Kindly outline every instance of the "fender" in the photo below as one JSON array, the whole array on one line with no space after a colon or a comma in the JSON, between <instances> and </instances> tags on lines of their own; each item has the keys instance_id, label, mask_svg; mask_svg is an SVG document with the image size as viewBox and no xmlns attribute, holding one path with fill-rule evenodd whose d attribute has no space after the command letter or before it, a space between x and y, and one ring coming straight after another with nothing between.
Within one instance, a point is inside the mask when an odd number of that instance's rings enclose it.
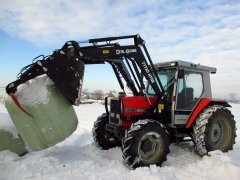
<instances>
[{"instance_id":1,"label":"fender","mask_svg":"<svg viewBox=\"0 0 240 180\"><path fill-rule=\"evenodd\" d=\"M218 104L226 107L230 107L232 106L228 104L228 102L221 100L216 100L204 98L200 100L198 104L192 112L186 125L186 128L190 128L197 117L202 110L206 107L211 104L211 105Z\"/></svg>"}]
</instances>

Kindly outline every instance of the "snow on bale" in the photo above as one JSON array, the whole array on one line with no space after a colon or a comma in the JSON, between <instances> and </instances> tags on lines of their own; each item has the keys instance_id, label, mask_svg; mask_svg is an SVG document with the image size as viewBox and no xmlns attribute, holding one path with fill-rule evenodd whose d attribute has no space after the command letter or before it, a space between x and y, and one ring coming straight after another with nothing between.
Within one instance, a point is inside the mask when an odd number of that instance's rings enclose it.
<instances>
[{"instance_id":1,"label":"snow on bale","mask_svg":"<svg viewBox=\"0 0 240 180\"><path fill-rule=\"evenodd\" d=\"M12 98L8 96L5 100L5 106L7 109L11 118L15 125L19 133L24 141L31 150L35 151L44 149L54 145L57 143L62 141L69 136L76 130L78 123L77 117L74 110L72 106L69 102L62 94L54 85L52 81L45 75L42 75L31 80L19 86L15 95L23 108L29 113L34 116L32 117L24 112L13 102Z\"/></svg>"}]
</instances>

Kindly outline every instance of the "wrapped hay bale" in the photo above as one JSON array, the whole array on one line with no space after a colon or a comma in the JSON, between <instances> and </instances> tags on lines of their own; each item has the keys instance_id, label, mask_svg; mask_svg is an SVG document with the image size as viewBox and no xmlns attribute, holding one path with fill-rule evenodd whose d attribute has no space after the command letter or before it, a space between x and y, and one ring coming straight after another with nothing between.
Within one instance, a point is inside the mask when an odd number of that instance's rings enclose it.
<instances>
[{"instance_id":1,"label":"wrapped hay bale","mask_svg":"<svg viewBox=\"0 0 240 180\"><path fill-rule=\"evenodd\" d=\"M24 141L31 150L35 151L44 149L54 145L57 143L62 141L69 136L76 130L78 123L77 117L74 110L72 105L70 103L54 85L52 81L45 75L41 75L19 86L15 95L23 108L29 113L30 113L33 117L22 111L13 101L11 97L5 98L5 105L19 133Z\"/></svg>"},{"instance_id":2,"label":"wrapped hay bale","mask_svg":"<svg viewBox=\"0 0 240 180\"><path fill-rule=\"evenodd\" d=\"M19 135L16 128L9 117L6 113L0 113L0 151L9 150L20 155L26 154L25 153L26 151L24 142L23 141Z\"/></svg>"}]
</instances>

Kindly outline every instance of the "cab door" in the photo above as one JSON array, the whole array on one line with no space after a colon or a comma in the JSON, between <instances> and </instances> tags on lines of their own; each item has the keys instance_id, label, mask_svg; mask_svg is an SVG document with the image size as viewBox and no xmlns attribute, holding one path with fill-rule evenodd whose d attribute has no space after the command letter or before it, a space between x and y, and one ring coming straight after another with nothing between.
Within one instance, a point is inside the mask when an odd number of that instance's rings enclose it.
<instances>
[{"instance_id":1,"label":"cab door","mask_svg":"<svg viewBox=\"0 0 240 180\"><path fill-rule=\"evenodd\" d=\"M186 124L191 113L197 104L200 100L203 93L203 74L200 72L193 71L189 70L184 70L182 75L178 78L176 92L176 99L174 115L174 125L184 125Z\"/></svg>"}]
</instances>

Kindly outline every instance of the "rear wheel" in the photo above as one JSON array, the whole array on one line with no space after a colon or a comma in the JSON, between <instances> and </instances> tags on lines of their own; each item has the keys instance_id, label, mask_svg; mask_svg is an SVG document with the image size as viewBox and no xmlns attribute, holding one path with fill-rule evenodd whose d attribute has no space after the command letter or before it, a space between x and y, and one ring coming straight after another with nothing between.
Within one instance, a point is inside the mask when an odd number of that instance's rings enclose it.
<instances>
[{"instance_id":1,"label":"rear wheel","mask_svg":"<svg viewBox=\"0 0 240 180\"><path fill-rule=\"evenodd\" d=\"M197 152L202 156L206 154L210 151L216 150L220 150L224 152L227 152L228 150L232 150L234 143L235 143L236 131L235 123L234 118L230 111L226 108L222 106L218 105L214 105L207 108L201 113L197 119L193 128L193 137L196 147Z\"/></svg>"},{"instance_id":2,"label":"rear wheel","mask_svg":"<svg viewBox=\"0 0 240 180\"><path fill-rule=\"evenodd\" d=\"M169 152L169 140L168 133L164 125L160 123L153 120L147 120L141 120L133 124L130 129L126 131L125 136L122 140L122 146L123 158L127 165L132 168L136 168L142 166L148 166L152 164L155 164L159 166L165 161L166 161L166 157Z\"/></svg>"},{"instance_id":3,"label":"rear wheel","mask_svg":"<svg viewBox=\"0 0 240 180\"><path fill-rule=\"evenodd\" d=\"M94 124L94 126L92 130L94 140L98 147L100 147L102 149L106 150L117 146L121 146L121 140L118 139L113 133L106 131L106 129L105 127L108 122L108 117L106 113L105 113L100 116L99 116Z\"/></svg>"}]
</instances>

